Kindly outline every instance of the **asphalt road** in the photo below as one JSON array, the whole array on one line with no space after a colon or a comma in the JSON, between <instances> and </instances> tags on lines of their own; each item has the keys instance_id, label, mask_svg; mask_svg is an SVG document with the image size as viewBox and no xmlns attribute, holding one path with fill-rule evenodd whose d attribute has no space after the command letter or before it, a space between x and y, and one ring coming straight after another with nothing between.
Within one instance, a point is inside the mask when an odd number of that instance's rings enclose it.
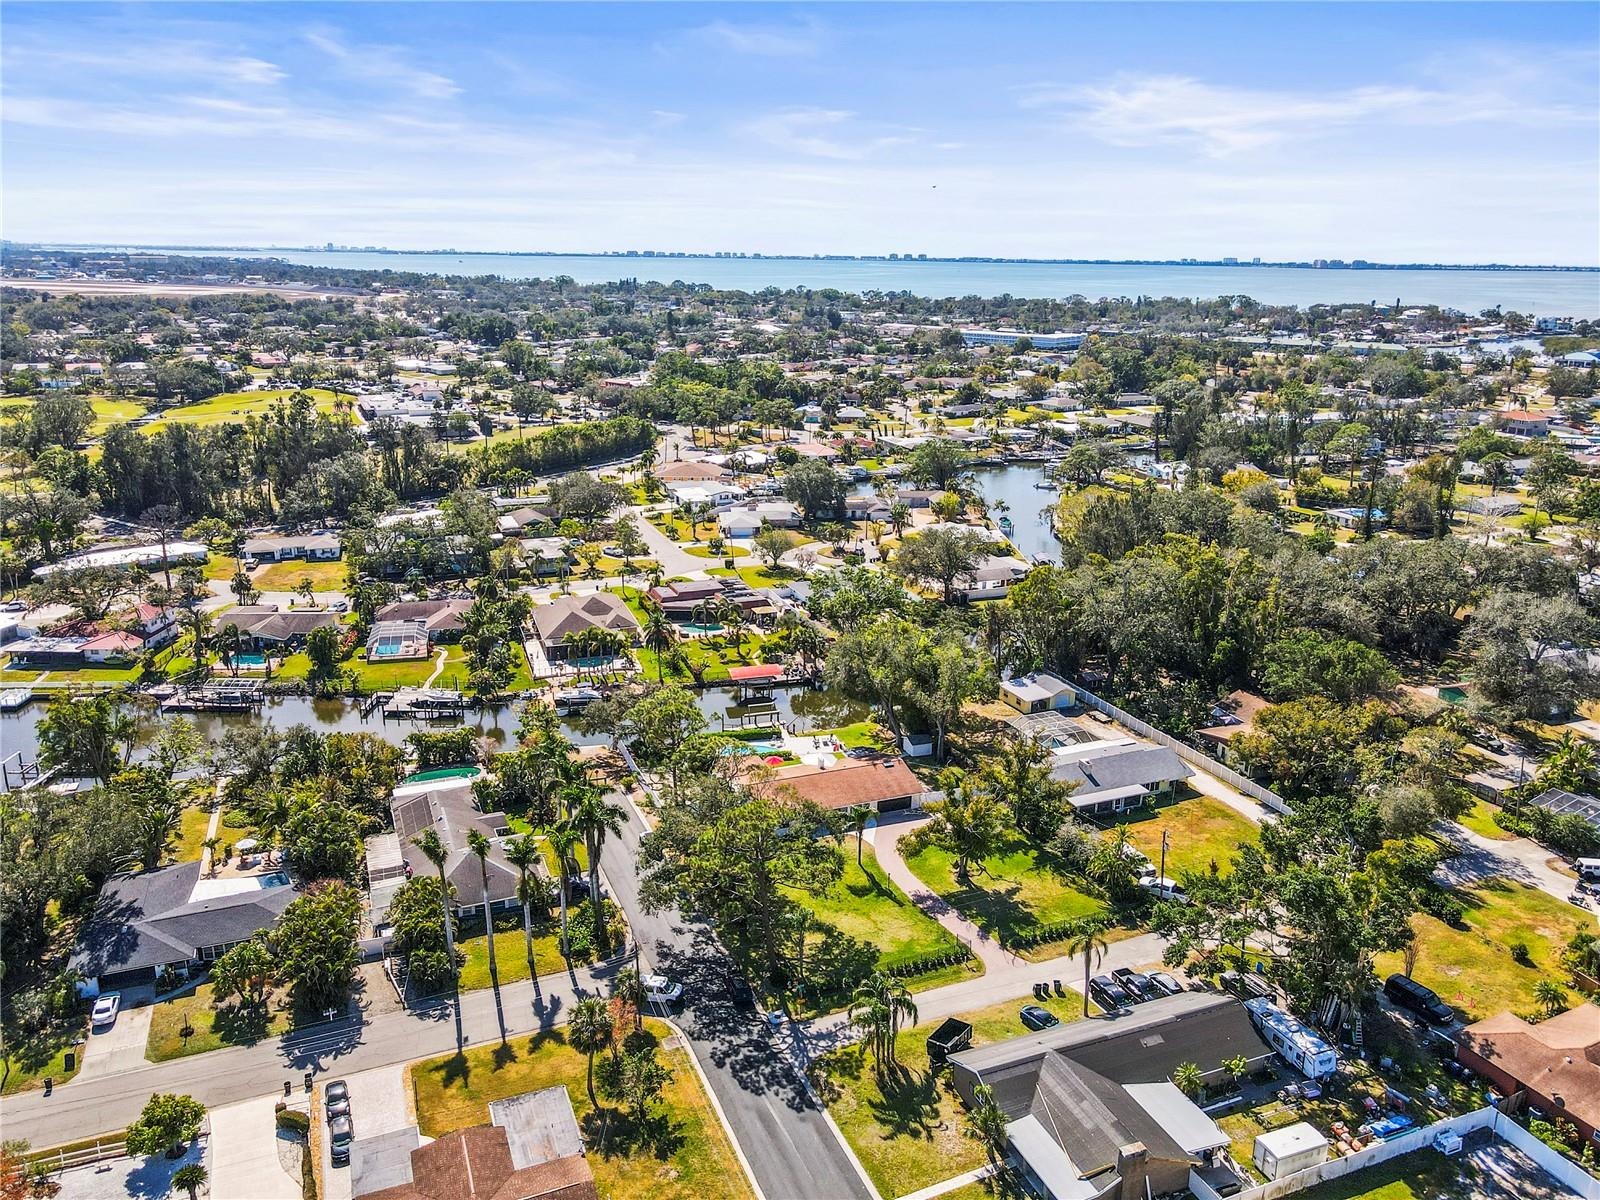
<instances>
[{"instance_id":1,"label":"asphalt road","mask_svg":"<svg viewBox=\"0 0 1600 1200\"><path fill-rule=\"evenodd\" d=\"M626 804L628 822L620 837L609 839L602 853L602 865L614 897L628 915L646 967L668 975L686 985L682 1012L677 1019L711 1085L766 1200L867 1200L870 1194L790 1060L759 1013L739 1009L731 961L705 924L672 912L645 914L638 900L637 847L644 828L637 814Z\"/></svg>"},{"instance_id":2,"label":"asphalt road","mask_svg":"<svg viewBox=\"0 0 1600 1200\"><path fill-rule=\"evenodd\" d=\"M560 1025L581 994L609 994L608 980L624 963L615 961L601 967L541 980L537 990L530 980L504 986L497 999L492 988L465 993L459 1006L451 999L424 1008L382 1013L365 1022L358 1016L251 1046L212 1051L94 1079L76 1079L46 1096L36 1089L0 1100L0 1123L6 1138L22 1138L44 1147L123 1128L137 1116L151 1093L172 1092L191 1095L211 1108L282 1091L286 1080L296 1095L303 1094L303 1073L311 1071L320 1079L452 1052L457 1046L499 1042L503 1026L506 1037Z\"/></svg>"}]
</instances>

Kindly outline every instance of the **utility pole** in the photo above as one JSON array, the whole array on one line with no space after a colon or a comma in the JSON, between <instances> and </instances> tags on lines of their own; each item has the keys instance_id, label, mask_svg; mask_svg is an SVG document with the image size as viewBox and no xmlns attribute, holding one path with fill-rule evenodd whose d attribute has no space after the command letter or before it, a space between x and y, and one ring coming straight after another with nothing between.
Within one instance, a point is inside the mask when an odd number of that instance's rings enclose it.
<instances>
[{"instance_id":1,"label":"utility pole","mask_svg":"<svg viewBox=\"0 0 1600 1200\"><path fill-rule=\"evenodd\" d=\"M1160 874L1157 886L1161 888L1166 886L1165 866L1169 844L1170 830L1163 830L1161 845L1161 859Z\"/></svg>"}]
</instances>

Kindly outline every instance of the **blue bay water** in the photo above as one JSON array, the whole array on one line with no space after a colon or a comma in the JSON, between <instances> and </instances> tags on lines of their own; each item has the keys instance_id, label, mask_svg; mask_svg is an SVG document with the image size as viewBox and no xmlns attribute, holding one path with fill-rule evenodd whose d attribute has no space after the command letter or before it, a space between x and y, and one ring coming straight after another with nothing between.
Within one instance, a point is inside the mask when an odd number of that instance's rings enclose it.
<instances>
[{"instance_id":1,"label":"blue bay water","mask_svg":"<svg viewBox=\"0 0 1600 1200\"><path fill-rule=\"evenodd\" d=\"M767 287L833 288L850 293L903 291L926 297L1011 295L1026 298L1178 297L1199 298L1244 294L1266 304L1364 303L1439 304L1474 314L1496 306L1525 313L1590 318L1600 316L1600 272L1516 270L1366 270L1277 267L920 261L884 261L580 255L536 255L278 250L270 251L182 251L191 255L276 258L301 265L462 275L495 275L510 279L548 278L564 274L585 285L631 278L647 281L701 283L721 288L757 291Z\"/></svg>"}]
</instances>

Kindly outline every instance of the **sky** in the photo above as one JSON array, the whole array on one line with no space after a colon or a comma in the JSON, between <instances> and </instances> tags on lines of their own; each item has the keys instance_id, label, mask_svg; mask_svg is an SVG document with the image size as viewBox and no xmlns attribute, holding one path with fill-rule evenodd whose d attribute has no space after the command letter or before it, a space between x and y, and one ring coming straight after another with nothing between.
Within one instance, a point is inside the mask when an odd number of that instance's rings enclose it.
<instances>
[{"instance_id":1,"label":"sky","mask_svg":"<svg viewBox=\"0 0 1600 1200\"><path fill-rule=\"evenodd\" d=\"M1600 3L880 5L512 4L38 4L0 3L0 231L13 240L186 245L374 245L403 249L922 254L1090 258L1332 258L1406 261L1600 264Z\"/></svg>"}]
</instances>

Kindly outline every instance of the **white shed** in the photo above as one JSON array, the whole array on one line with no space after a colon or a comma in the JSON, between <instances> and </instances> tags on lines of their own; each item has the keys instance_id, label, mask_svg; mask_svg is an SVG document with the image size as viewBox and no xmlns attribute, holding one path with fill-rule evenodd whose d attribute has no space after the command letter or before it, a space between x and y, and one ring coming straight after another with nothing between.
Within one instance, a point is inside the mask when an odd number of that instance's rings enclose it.
<instances>
[{"instance_id":1,"label":"white shed","mask_svg":"<svg viewBox=\"0 0 1600 1200\"><path fill-rule=\"evenodd\" d=\"M1253 1160L1256 1167L1270 1182L1327 1161L1330 1143L1327 1138L1308 1122L1302 1122L1260 1134L1254 1139Z\"/></svg>"}]
</instances>

